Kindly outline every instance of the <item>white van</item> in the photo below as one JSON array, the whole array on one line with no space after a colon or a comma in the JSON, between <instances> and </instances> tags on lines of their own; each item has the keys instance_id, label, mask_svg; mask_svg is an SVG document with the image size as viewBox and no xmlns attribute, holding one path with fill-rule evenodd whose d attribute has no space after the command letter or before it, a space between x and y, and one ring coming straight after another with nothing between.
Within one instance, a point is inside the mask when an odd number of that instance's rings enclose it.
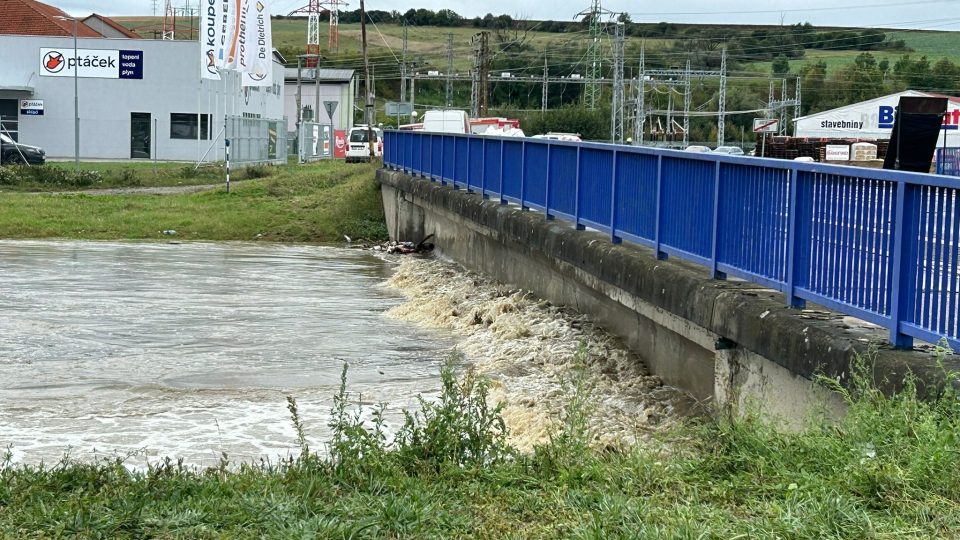
<instances>
[{"instance_id":1,"label":"white van","mask_svg":"<svg viewBox=\"0 0 960 540\"><path fill-rule=\"evenodd\" d=\"M423 120L423 131L434 132L467 134L471 132L470 127L469 118L466 112L462 110L429 110L424 113Z\"/></svg>"},{"instance_id":2,"label":"white van","mask_svg":"<svg viewBox=\"0 0 960 540\"><path fill-rule=\"evenodd\" d=\"M378 128L369 128L365 125L359 125L350 130L345 158L345 162L370 162L370 157L368 139L368 133L372 132L374 147L374 152L376 157L382 157L383 153L383 142L382 131Z\"/></svg>"}]
</instances>

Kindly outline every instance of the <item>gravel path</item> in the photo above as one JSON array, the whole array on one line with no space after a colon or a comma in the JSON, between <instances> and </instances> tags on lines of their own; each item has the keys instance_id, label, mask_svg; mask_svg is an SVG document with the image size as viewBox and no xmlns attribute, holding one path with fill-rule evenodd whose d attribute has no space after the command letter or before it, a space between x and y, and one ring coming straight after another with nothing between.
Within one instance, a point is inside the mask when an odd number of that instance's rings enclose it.
<instances>
[{"instance_id":1,"label":"gravel path","mask_svg":"<svg viewBox=\"0 0 960 540\"><path fill-rule=\"evenodd\" d=\"M165 195L191 193L217 189L223 189L224 185L222 182L217 184L190 185L178 186L146 187L132 187L70 191L48 192L32 192L38 194L63 195L76 195L80 194L93 196L110 195L144 194L147 195ZM235 181L230 184L235 184L240 182Z\"/></svg>"}]
</instances>

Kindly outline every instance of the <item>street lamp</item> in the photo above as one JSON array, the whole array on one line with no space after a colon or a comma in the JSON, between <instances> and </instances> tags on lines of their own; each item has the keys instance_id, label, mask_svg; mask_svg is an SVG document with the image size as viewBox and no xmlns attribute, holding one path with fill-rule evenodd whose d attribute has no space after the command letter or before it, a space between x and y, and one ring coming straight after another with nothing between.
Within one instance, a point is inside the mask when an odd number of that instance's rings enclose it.
<instances>
[{"instance_id":1,"label":"street lamp","mask_svg":"<svg viewBox=\"0 0 960 540\"><path fill-rule=\"evenodd\" d=\"M71 20L74 24L73 32L74 46L73 60L74 64L73 68L74 88L74 108L75 154L75 168L78 173L80 169L79 160L80 132L79 109L78 86L78 72L79 68L78 61L78 45L77 41L78 33L78 18L58 16L56 18L63 20Z\"/></svg>"}]
</instances>

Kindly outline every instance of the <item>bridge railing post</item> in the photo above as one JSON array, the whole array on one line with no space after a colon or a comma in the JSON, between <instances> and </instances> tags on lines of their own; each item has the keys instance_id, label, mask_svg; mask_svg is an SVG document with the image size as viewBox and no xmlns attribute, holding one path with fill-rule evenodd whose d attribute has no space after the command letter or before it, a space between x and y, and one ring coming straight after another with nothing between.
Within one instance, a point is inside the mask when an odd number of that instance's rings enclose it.
<instances>
[{"instance_id":1,"label":"bridge railing post","mask_svg":"<svg viewBox=\"0 0 960 540\"><path fill-rule=\"evenodd\" d=\"M658 153L657 158L656 174L655 213L654 242L655 246L655 254L657 259L663 260L667 259L667 254L661 250L662 238L662 221L663 217L662 204L663 196L662 181L663 155Z\"/></svg>"},{"instance_id":2,"label":"bridge railing post","mask_svg":"<svg viewBox=\"0 0 960 540\"><path fill-rule=\"evenodd\" d=\"M507 201L504 196L504 143L503 139L499 139L498 141L500 149L499 170L499 191L498 195L500 204L502 205L506 205Z\"/></svg>"},{"instance_id":3,"label":"bridge railing post","mask_svg":"<svg viewBox=\"0 0 960 540\"><path fill-rule=\"evenodd\" d=\"M721 187L721 161L715 162L712 214L711 229L711 255L710 260L711 264L710 273L711 277L715 279L724 279L726 275L718 271L718 252L720 216L720 203L721 199L720 195Z\"/></svg>"},{"instance_id":4,"label":"bridge railing post","mask_svg":"<svg viewBox=\"0 0 960 540\"><path fill-rule=\"evenodd\" d=\"M611 242L615 244L621 243L622 239L616 235L616 213L618 198L618 151L614 149L611 153L612 161L610 213L610 234Z\"/></svg>"},{"instance_id":5,"label":"bridge railing post","mask_svg":"<svg viewBox=\"0 0 960 540\"><path fill-rule=\"evenodd\" d=\"M467 192L470 193L472 192L470 179L472 168L472 136L467 136L466 141L467 152L466 161L467 165L465 169L466 172L465 177L466 186L465 187Z\"/></svg>"},{"instance_id":6,"label":"bridge railing post","mask_svg":"<svg viewBox=\"0 0 960 540\"><path fill-rule=\"evenodd\" d=\"M487 151L487 137L482 137L481 165L480 190L483 199L489 199L486 186L486 173Z\"/></svg>"},{"instance_id":7,"label":"bridge railing post","mask_svg":"<svg viewBox=\"0 0 960 540\"><path fill-rule=\"evenodd\" d=\"M548 140L546 146L547 150L545 178L545 187L544 210L545 219L550 220L555 218L550 213L551 173L552 166L551 161L551 150L553 146Z\"/></svg>"},{"instance_id":8,"label":"bridge railing post","mask_svg":"<svg viewBox=\"0 0 960 540\"><path fill-rule=\"evenodd\" d=\"M580 223L581 197L581 163L582 147L578 145L577 149L575 182L574 213L574 218L575 228L578 230L583 230L586 228Z\"/></svg>"},{"instance_id":9,"label":"bridge railing post","mask_svg":"<svg viewBox=\"0 0 960 540\"><path fill-rule=\"evenodd\" d=\"M891 289L890 296L890 317L889 326L890 340L897 348L912 348L913 338L900 331L900 322L906 320L912 320L912 314L916 292L915 286L917 267L916 261L917 233L915 229L919 216L919 198L916 194L921 188L899 180L896 189L894 232L894 245Z\"/></svg>"},{"instance_id":10,"label":"bridge railing post","mask_svg":"<svg viewBox=\"0 0 960 540\"><path fill-rule=\"evenodd\" d=\"M799 213L803 206L799 200L800 192L800 175L798 169L792 169L789 173L788 216L787 258L786 275L787 282L786 299L788 304L795 309L802 309L805 305L805 301L796 295L797 285L805 285L805 277L808 273L807 265L809 261L807 254L811 240L808 234L804 234L798 229L802 225ZM804 219L811 219L805 215Z\"/></svg>"},{"instance_id":11,"label":"bridge railing post","mask_svg":"<svg viewBox=\"0 0 960 540\"><path fill-rule=\"evenodd\" d=\"M526 150L527 146L526 141L522 141L521 146L520 180L520 206L523 211L528 209L525 203L526 175Z\"/></svg>"}]
</instances>

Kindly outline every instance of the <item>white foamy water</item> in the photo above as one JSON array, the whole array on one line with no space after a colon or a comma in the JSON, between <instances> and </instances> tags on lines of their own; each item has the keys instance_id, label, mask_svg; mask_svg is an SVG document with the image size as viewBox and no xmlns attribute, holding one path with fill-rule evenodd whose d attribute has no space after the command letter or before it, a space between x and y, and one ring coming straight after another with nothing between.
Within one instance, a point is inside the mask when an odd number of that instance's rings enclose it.
<instances>
[{"instance_id":1,"label":"white foamy water","mask_svg":"<svg viewBox=\"0 0 960 540\"><path fill-rule=\"evenodd\" d=\"M140 467L161 457L182 458L189 466L215 465L224 451L233 462L276 458L298 452L284 397L296 396L311 445L317 449L328 439L327 416L343 363L350 363L349 388L366 402L386 402L390 423L400 422L399 408L412 405L417 393L436 393L439 366L452 344L449 335L383 316L386 310L404 301L398 293L379 286L389 275L394 264L364 252L326 247L190 243L180 244L0 241L0 447L11 447L15 463L57 462L67 450L74 459L128 455L127 464Z\"/></svg>"},{"instance_id":2,"label":"white foamy water","mask_svg":"<svg viewBox=\"0 0 960 540\"><path fill-rule=\"evenodd\" d=\"M624 347L620 342L576 312L551 305L524 291L513 289L462 269L459 265L438 260L409 258L403 261L388 284L408 296L408 301L389 310L388 315L396 319L416 322L425 327L452 331L459 339L458 347L481 373L495 381L493 397L505 405L504 416L511 433L511 443L526 451L547 441L565 405L573 396L573 367L581 365L581 380L589 389L591 421L598 445L631 445L643 440L652 431L669 425L693 406L693 401L681 392L663 385L659 378L649 375L643 362Z\"/></svg>"}]
</instances>

